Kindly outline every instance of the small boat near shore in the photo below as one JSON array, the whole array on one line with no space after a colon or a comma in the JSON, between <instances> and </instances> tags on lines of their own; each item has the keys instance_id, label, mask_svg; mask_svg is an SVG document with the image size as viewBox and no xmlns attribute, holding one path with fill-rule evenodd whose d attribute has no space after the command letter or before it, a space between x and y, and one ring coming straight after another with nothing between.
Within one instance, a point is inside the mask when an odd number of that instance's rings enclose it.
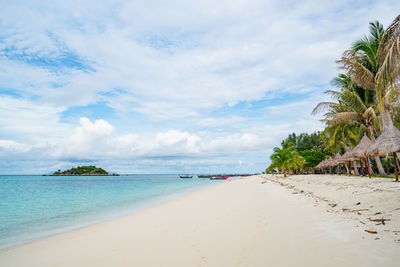
<instances>
[{"instance_id":1,"label":"small boat near shore","mask_svg":"<svg viewBox=\"0 0 400 267\"><path fill-rule=\"evenodd\" d=\"M214 175L197 175L199 179L200 178L210 178Z\"/></svg>"},{"instance_id":2,"label":"small boat near shore","mask_svg":"<svg viewBox=\"0 0 400 267\"><path fill-rule=\"evenodd\" d=\"M211 177L210 176L210 180L225 180L229 178L229 176L225 175L215 175Z\"/></svg>"},{"instance_id":3,"label":"small boat near shore","mask_svg":"<svg viewBox=\"0 0 400 267\"><path fill-rule=\"evenodd\" d=\"M187 175L179 175L180 178L193 178L193 176L191 175L185 174Z\"/></svg>"}]
</instances>

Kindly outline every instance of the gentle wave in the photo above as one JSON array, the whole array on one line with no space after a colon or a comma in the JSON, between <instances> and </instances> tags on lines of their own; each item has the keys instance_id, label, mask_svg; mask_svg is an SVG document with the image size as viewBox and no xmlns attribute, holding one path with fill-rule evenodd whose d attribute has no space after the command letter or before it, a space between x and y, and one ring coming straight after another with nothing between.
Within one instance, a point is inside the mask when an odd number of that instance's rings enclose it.
<instances>
[{"instance_id":1,"label":"gentle wave","mask_svg":"<svg viewBox=\"0 0 400 267\"><path fill-rule=\"evenodd\" d=\"M57 176L25 176L0 176L0 248L5 248L49 235L78 228L83 226L124 216L209 185L216 183L207 179L179 179L177 175L127 175L106 177L102 176Z\"/></svg>"}]
</instances>

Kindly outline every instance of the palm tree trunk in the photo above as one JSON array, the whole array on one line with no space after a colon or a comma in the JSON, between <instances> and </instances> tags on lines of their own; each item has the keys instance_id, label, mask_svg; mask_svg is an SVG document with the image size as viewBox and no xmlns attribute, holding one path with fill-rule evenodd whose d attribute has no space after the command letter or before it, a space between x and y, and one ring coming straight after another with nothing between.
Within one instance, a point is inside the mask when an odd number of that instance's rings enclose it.
<instances>
[{"instance_id":1,"label":"palm tree trunk","mask_svg":"<svg viewBox=\"0 0 400 267\"><path fill-rule=\"evenodd\" d=\"M384 170L380 160L380 157L376 157L374 158L377 164L378 171L381 176L386 177L387 175ZM373 128L371 126L367 128L369 129L371 135L371 139L374 143L376 136L375 135L376 133ZM380 121L382 129L384 128L383 124L384 119L382 118L387 117L382 115L381 114L381 119ZM369 174L373 174L372 168L369 163L369 158L367 158L368 162L369 169ZM385 112L385 108L382 112L383 113ZM386 111L388 111L387 108ZM372 176L370 175L369 175L370 177ZM390 113L389 116L390 118Z\"/></svg>"},{"instance_id":2,"label":"palm tree trunk","mask_svg":"<svg viewBox=\"0 0 400 267\"><path fill-rule=\"evenodd\" d=\"M396 153L393 153L395 163L394 166L395 172L396 182L398 182L398 174L397 163L396 165L397 160Z\"/></svg>"},{"instance_id":3,"label":"palm tree trunk","mask_svg":"<svg viewBox=\"0 0 400 267\"><path fill-rule=\"evenodd\" d=\"M379 156L378 156L374 158L377 164L378 169L379 173L381 176L386 177L387 175L383 167Z\"/></svg>"},{"instance_id":4,"label":"palm tree trunk","mask_svg":"<svg viewBox=\"0 0 400 267\"><path fill-rule=\"evenodd\" d=\"M354 169L354 174L358 176L360 175L358 171L357 161L355 160L353 161Z\"/></svg>"},{"instance_id":5,"label":"palm tree trunk","mask_svg":"<svg viewBox=\"0 0 400 267\"><path fill-rule=\"evenodd\" d=\"M381 131L385 130L389 125L392 120L391 118L390 111L390 105L389 101L388 96L384 96L382 100L383 101L382 106L380 104L379 107L381 116Z\"/></svg>"}]
</instances>

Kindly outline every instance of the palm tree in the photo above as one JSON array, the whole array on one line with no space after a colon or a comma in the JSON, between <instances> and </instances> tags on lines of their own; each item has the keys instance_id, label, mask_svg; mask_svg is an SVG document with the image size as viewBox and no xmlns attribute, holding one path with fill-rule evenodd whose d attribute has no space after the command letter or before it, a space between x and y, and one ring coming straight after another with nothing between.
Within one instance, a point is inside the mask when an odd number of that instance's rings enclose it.
<instances>
[{"instance_id":1,"label":"palm tree","mask_svg":"<svg viewBox=\"0 0 400 267\"><path fill-rule=\"evenodd\" d=\"M292 155L289 161L289 170L291 170L297 173L299 171L303 168L306 163L306 160L299 154L297 150L294 150L292 153Z\"/></svg>"},{"instance_id":2,"label":"palm tree","mask_svg":"<svg viewBox=\"0 0 400 267\"><path fill-rule=\"evenodd\" d=\"M391 120L390 111L391 104L394 100L395 95L398 95L400 71L400 16L398 16L388 28L385 32L382 25L377 21L370 24L370 36L361 39L355 42L351 50L345 51L341 60L338 61L342 69L346 70L349 75L357 85L367 90L372 90L376 91L378 103L380 123L381 130L384 130L389 124Z\"/></svg>"},{"instance_id":3,"label":"palm tree","mask_svg":"<svg viewBox=\"0 0 400 267\"><path fill-rule=\"evenodd\" d=\"M393 99L393 94L394 90L390 90L396 82L396 80L399 76L397 71L391 73L397 73L397 78L393 79L383 79L390 71L389 69L399 66L397 61L397 65L389 64L396 59L394 56L390 62L390 57L384 57L383 54L395 54L391 52L397 47L396 42L390 43L391 37L399 29L399 18L398 16L386 32L378 21L370 23L370 36L362 38L354 43L352 49L347 51L343 54L342 59L338 61L342 69L346 70L352 81L359 87L367 91L374 91L377 96L377 104L379 112L379 129L384 130L391 121L390 110L390 104ZM377 136L377 124L372 121L376 121L376 116L373 108L369 108L364 115L370 114L366 118L370 117L370 123L367 123L367 128L370 132L371 139L375 140ZM380 175L387 176L378 157L375 158Z\"/></svg>"},{"instance_id":4,"label":"palm tree","mask_svg":"<svg viewBox=\"0 0 400 267\"><path fill-rule=\"evenodd\" d=\"M304 166L305 162L304 158L300 156L293 143L282 141L282 148L276 146L273 150L273 153L270 158L272 162L268 169L275 168L282 171L284 177L287 177L287 173L292 170L296 170L300 169Z\"/></svg>"},{"instance_id":5,"label":"palm tree","mask_svg":"<svg viewBox=\"0 0 400 267\"><path fill-rule=\"evenodd\" d=\"M351 77L345 74L340 74L333 80L332 84L336 86L337 90L328 90L325 92L331 95L335 102L321 102L313 109L313 115L326 110L324 122L325 120L327 127L323 134L325 146L325 148L329 150L334 154L347 147L351 147L355 145L365 132L368 132L372 139L375 139L377 131L379 130L379 121L375 113L375 109L374 105L376 104L374 91L364 89L353 83ZM375 157L379 173L383 176L387 176L384 170L379 157Z\"/></svg>"},{"instance_id":6,"label":"palm tree","mask_svg":"<svg viewBox=\"0 0 400 267\"><path fill-rule=\"evenodd\" d=\"M377 61L379 68L376 75L377 90L380 97L380 107L384 112L384 128L388 125L391 119L389 112L390 104L390 100L394 100L395 95L398 102L400 77L400 14L394 20L390 26L386 30L381 38L377 52Z\"/></svg>"}]
</instances>

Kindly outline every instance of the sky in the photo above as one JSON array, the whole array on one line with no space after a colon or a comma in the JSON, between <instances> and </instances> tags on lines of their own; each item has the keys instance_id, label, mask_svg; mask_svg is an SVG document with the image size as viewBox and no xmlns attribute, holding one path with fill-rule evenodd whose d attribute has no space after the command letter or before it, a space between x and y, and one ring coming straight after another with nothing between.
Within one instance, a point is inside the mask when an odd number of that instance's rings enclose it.
<instances>
[{"instance_id":1,"label":"sky","mask_svg":"<svg viewBox=\"0 0 400 267\"><path fill-rule=\"evenodd\" d=\"M335 62L353 42L368 33L368 22L378 20L387 27L400 11L400 1L350 1L346 0L286 1L275 0L215 1L139 1L75 1L42 0L38 1L0 0L0 174L42 174L79 165L96 165L112 172L125 173L233 173L262 172L267 167L272 150L290 133L312 132L323 129L320 116L312 116L311 112L317 103L327 99L324 91L331 88L330 81L339 71Z\"/></svg>"}]
</instances>

